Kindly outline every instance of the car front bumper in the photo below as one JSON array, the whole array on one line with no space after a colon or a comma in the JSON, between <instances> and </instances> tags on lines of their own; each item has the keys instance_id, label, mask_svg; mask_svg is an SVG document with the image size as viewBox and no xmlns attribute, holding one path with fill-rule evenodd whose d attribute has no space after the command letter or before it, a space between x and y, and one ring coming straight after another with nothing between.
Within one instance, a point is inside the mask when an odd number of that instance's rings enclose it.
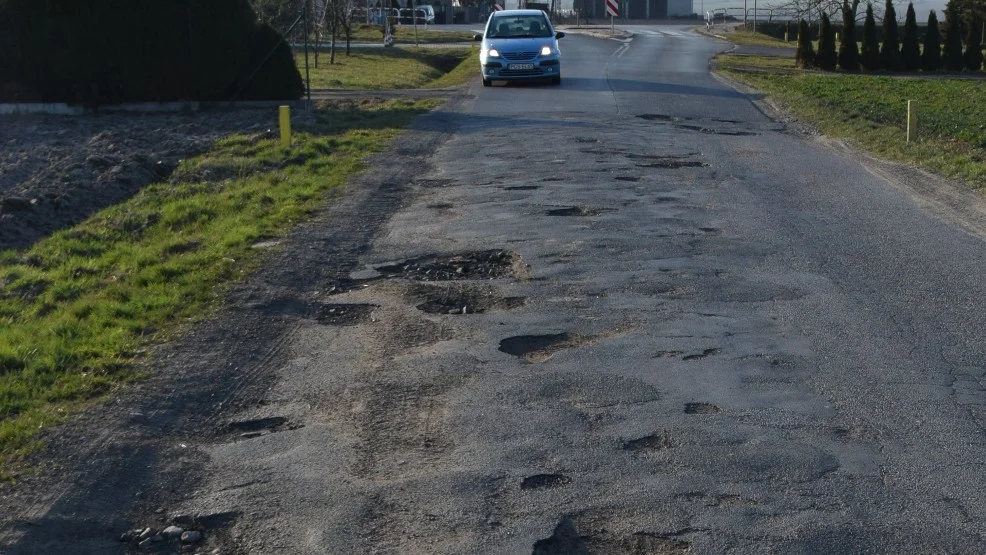
<instances>
[{"instance_id":1,"label":"car front bumper","mask_svg":"<svg viewBox=\"0 0 986 555\"><path fill-rule=\"evenodd\" d=\"M484 79L493 80L508 80L533 79L560 76L560 61L556 58L521 63L490 59L480 65Z\"/></svg>"}]
</instances>

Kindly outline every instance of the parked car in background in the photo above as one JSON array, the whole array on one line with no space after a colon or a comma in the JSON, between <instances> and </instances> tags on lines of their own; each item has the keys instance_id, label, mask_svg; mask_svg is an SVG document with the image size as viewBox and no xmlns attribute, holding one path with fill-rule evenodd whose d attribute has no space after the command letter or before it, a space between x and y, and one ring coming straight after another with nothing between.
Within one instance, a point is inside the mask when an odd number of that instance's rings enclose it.
<instances>
[{"instance_id":1,"label":"parked car in background","mask_svg":"<svg viewBox=\"0 0 986 555\"><path fill-rule=\"evenodd\" d=\"M399 11L400 15L399 22L403 24L411 24L413 23L426 25L435 23L435 15L434 8L430 5L423 4L412 8L406 8Z\"/></svg>"},{"instance_id":2,"label":"parked car in background","mask_svg":"<svg viewBox=\"0 0 986 555\"><path fill-rule=\"evenodd\" d=\"M504 81L534 79L547 79L553 84L561 84L560 52L557 41L565 36L565 32L555 31L544 11L529 9L494 11L489 17L483 34L474 36L475 41L481 41L480 62L484 86L490 86L494 80Z\"/></svg>"}]
</instances>

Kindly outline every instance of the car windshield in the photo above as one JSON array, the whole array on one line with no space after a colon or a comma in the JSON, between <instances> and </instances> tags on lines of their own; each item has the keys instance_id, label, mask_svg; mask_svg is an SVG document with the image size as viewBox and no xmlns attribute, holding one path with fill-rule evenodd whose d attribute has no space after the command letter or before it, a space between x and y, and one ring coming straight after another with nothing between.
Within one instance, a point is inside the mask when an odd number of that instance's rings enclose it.
<instances>
[{"instance_id":1,"label":"car windshield","mask_svg":"<svg viewBox=\"0 0 986 555\"><path fill-rule=\"evenodd\" d=\"M491 22L487 36L491 38L517 38L548 37L552 36L551 30L548 26L544 17L539 15L522 15L520 16L514 16L494 18Z\"/></svg>"}]
</instances>

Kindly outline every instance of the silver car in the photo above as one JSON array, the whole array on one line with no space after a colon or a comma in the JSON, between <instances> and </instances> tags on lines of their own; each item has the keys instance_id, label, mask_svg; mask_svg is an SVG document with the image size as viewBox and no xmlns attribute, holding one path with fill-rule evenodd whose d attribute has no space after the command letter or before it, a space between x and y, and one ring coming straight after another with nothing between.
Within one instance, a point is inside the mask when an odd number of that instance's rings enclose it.
<instances>
[{"instance_id":1,"label":"silver car","mask_svg":"<svg viewBox=\"0 0 986 555\"><path fill-rule=\"evenodd\" d=\"M484 86L490 86L494 80L504 81L534 79L549 79L552 84L561 84L560 55L557 40L565 36L564 32L556 32L543 11L532 10L505 10L493 12L489 18L483 35L475 35L474 40L481 41L480 62Z\"/></svg>"}]
</instances>

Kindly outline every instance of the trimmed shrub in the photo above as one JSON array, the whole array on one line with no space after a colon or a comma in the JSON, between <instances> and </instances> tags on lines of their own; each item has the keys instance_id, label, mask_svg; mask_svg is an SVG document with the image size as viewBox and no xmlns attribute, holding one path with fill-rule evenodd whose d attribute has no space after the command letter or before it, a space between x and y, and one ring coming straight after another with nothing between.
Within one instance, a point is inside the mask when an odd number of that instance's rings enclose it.
<instances>
[{"instance_id":1,"label":"trimmed shrub","mask_svg":"<svg viewBox=\"0 0 986 555\"><path fill-rule=\"evenodd\" d=\"M800 67L804 68L813 67L815 60L815 54L810 34L808 23L803 19L799 21L798 30L798 44L796 54L796 64Z\"/></svg>"},{"instance_id":2,"label":"trimmed shrub","mask_svg":"<svg viewBox=\"0 0 986 555\"><path fill-rule=\"evenodd\" d=\"M982 22L972 18L969 22L966 44L966 48L964 56L965 68L970 71L979 71L983 63L983 57L981 48L982 38L982 34L981 30Z\"/></svg>"},{"instance_id":3,"label":"trimmed shrub","mask_svg":"<svg viewBox=\"0 0 986 555\"><path fill-rule=\"evenodd\" d=\"M858 71L860 67L860 58L858 46L856 39L856 31L855 18L851 9L843 8L843 24L840 36L839 54L838 59L839 65L843 70L850 71Z\"/></svg>"},{"instance_id":4,"label":"trimmed shrub","mask_svg":"<svg viewBox=\"0 0 986 555\"><path fill-rule=\"evenodd\" d=\"M237 99L267 99L276 98L280 95L289 94L289 98L300 98L304 92L304 82L295 64L292 50L272 27L265 23L254 28L249 47L248 68L259 68L253 76L244 74L238 84ZM262 63L269 54L270 56L266 63Z\"/></svg>"},{"instance_id":5,"label":"trimmed shrub","mask_svg":"<svg viewBox=\"0 0 986 555\"><path fill-rule=\"evenodd\" d=\"M896 14L892 0L887 0L883 22L883 39L880 52L883 67L891 71L896 71L901 68L900 47Z\"/></svg>"},{"instance_id":6,"label":"trimmed shrub","mask_svg":"<svg viewBox=\"0 0 986 555\"><path fill-rule=\"evenodd\" d=\"M901 56L901 68L906 71L917 71L920 67L921 61L921 57L916 16L913 4L909 2L906 16L902 39Z\"/></svg>"},{"instance_id":7,"label":"trimmed shrub","mask_svg":"<svg viewBox=\"0 0 986 555\"><path fill-rule=\"evenodd\" d=\"M943 60L943 68L949 71L961 71L964 66L962 43L961 17L959 8L951 0L946 7L946 31L944 45Z\"/></svg>"},{"instance_id":8,"label":"trimmed shrub","mask_svg":"<svg viewBox=\"0 0 986 555\"><path fill-rule=\"evenodd\" d=\"M827 14L823 12L821 19L819 31L819 47L815 59L816 66L821 69L830 71L835 69L837 61L837 53L835 43L835 33L834 29L831 25L830 20Z\"/></svg>"},{"instance_id":9,"label":"trimmed shrub","mask_svg":"<svg viewBox=\"0 0 986 555\"><path fill-rule=\"evenodd\" d=\"M876 27L872 4L868 2L863 31L863 39L861 59L861 64L866 70L873 71L881 68L881 60L879 52L880 45Z\"/></svg>"},{"instance_id":10,"label":"trimmed shrub","mask_svg":"<svg viewBox=\"0 0 986 555\"><path fill-rule=\"evenodd\" d=\"M0 75L0 93L12 87L22 91L17 97L36 101L78 103L91 106L128 101L230 100L256 67L253 41L269 39L271 35L260 31L255 15L246 0L86 0L0 0L0 20L9 24L7 35L14 49L0 48L0 67L11 67L12 71ZM266 64L282 64L279 68L265 67L264 71L279 75L278 80L265 88L265 98L278 99L298 98L295 79L285 77L296 71L293 59L273 55ZM268 40L268 52L274 47Z\"/></svg>"},{"instance_id":11,"label":"trimmed shrub","mask_svg":"<svg viewBox=\"0 0 986 555\"><path fill-rule=\"evenodd\" d=\"M941 45L941 34L936 12L931 9L928 20L928 25L926 33L921 61L921 68L925 71L937 71L942 68Z\"/></svg>"}]
</instances>

